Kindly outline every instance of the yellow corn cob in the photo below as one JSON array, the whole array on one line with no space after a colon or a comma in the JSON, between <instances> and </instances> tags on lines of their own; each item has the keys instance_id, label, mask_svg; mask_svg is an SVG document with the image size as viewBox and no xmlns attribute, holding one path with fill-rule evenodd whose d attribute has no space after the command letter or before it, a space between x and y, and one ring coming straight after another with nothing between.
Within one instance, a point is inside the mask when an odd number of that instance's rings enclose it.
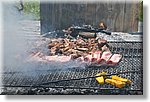
<instances>
[{"instance_id":1,"label":"yellow corn cob","mask_svg":"<svg viewBox=\"0 0 150 102\"><path fill-rule=\"evenodd\" d=\"M104 84L104 77L102 75L101 77L97 77L96 79L99 84Z\"/></svg>"},{"instance_id":2,"label":"yellow corn cob","mask_svg":"<svg viewBox=\"0 0 150 102\"><path fill-rule=\"evenodd\" d=\"M115 80L110 79L106 79L105 82L109 84L115 85Z\"/></svg>"},{"instance_id":3,"label":"yellow corn cob","mask_svg":"<svg viewBox=\"0 0 150 102\"><path fill-rule=\"evenodd\" d=\"M104 76L101 75L106 75L106 73L105 72L101 72L101 73L96 74L96 76L100 76L101 77L96 77L97 82L100 84L104 84Z\"/></svg>"},{"instance_id":4,"label":"yellow corn cob","mask_svg":"<svg viewBox=\"0 0 150 102\"><path fill-rule=\"evenodd\" d=\"M112 75L112 79L124 82L130 84L131 84L131 81L127 79L119 77L114 75L113 77Z\"/></svg>"},{"instance_id":5,"label":"yellow corn cob","mask_svg":"<svg viewBox=\"0 0 150 102\"><path fill-rule=\"evenodd\" d=\"M116 87L121 88L125 86L127 84L125 82L117 81L115 85Z\"/></svg>"},{"instance_id":6,"label":"yellow corn cob","mask_svg":"<svg viewBox=\"0 0 150 102\"><path fill-rule=\"evenodd\" d=\"M96 75L96 76L100 76L108 74L106 72L102 72L97 74Z\"/></svg>"},{"instance_id":7,"label":"yellow corn cob","mask_svg":"<svg viewBox=\"0 0 150 102\"><path fill-rule=\"evenodd\" d=\"M121 88L125 86L125 82L118 81L113 79L106 79L105 82L115 86L119 88Z\"/></svg>"}]
</instances>

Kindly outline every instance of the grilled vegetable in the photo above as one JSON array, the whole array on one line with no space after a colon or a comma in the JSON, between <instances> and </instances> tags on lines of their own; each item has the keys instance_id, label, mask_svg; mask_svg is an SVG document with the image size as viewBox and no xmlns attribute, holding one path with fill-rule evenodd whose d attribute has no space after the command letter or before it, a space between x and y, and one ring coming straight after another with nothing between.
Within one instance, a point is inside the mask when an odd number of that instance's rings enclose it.
<instances>
[{"instance_id":1,"label":"grilled vegetable","mask_svg":"<svg viewBox=\"0 0 150 102\"><path fill-rule=\"evenodd\" d=\"M115 86L119 88L121 88L125 86L127 84L124 82L112 79L106 79L105 82Z\"/></svg>"},{"instance_id":2,"label":"grilled vegetable","mask_svg":"<svg viewBox=\"0 0 150 102\"><path fill-rule=\"evenodd\" d=\"M104 80L105 76L102 76L107 74L104 72L100 72L102 73L99 73L95 76L99 76L101 77L96 77L97 82L100 84L104 84L105 81Z\"/></svg>"},{"instance_id":3,"label":"grilled vegetable","mask_svg":"<svg viewBox=\"0 0 150 102\"><path fill-rule=\"evenodd\" d=\"M119 77L115 75L113 75L112 78L113 79L115 80L124 82L128 84L131 84L131 81L127 79Z\"/></svg>"},{"instance_id":4,"label":"grilled vegetable","mask_svg":"<svg viewBox=\"0 0 150 102\"><path fill-rule=\"evenodd\" d=\"M97 77L96 79L99 84L104 84L104 77L102 75L101 77Z\"/></svg>"}]
</instances>

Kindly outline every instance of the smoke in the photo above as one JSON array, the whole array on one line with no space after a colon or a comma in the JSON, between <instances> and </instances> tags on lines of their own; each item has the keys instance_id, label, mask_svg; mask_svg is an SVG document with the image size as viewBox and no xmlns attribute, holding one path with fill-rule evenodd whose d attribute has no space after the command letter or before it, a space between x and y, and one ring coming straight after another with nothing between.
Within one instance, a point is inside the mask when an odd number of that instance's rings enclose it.
<instances>
[{"instance_id":1,"label":"smoke","mask_svg":"<svg viewBox=\"0 0 150 102\"><path fill-rule=\"evenodd\" d=\"M31 71L33 72L37 70L42 70L57 69L61 69L63 70L67 68L78 67L79 65L79 63L74 61L70 61L65 63L57 62L53 62L47 63L35 61L26 61L32 52L36 52L40 51L42 53L46 55L48 51L47 47L48 43L47 39L41 38L40 36L37 38L34 37L36 36L26 36L29 35L33 35L29 33L35 31L31 31L32 29L28 32L24 30L25 27L30 28L30 20L35 17L31 15L25 16L24 17L23 12L19 12L15 6L15 3L11 2L13 3L4 2L2 5L3 9L3 41L3 71L21 71L26 72ZM25 22L27 21L29 22L25 25L21 24L25 21ZM37 33L36 31L35 33Z\"/></svg>"},{"instance_id":2,"label":"smoke","mask_svg":"<svg viewBox=\"0 0 150 102\"><path fill-rule=\"evenodd\" d=\"M8 68L9 69L13 68L14 71L17 68L19 70L18 68L21 67L22 63L22 59L23 59L26 53L22 53L26 51L26 44L25 40L23 36L24 34L23 35L21 28L22 30L21 26L22 27L20 23L20 21L24 19L23 15L21 15L21 13L17 11L17 8L15 6L15 2L10 2L12 3L7 2L3 2L2 7L3 15L2 13L3 21L3 51L4 70Z\"/></svg>"}]
</instances>

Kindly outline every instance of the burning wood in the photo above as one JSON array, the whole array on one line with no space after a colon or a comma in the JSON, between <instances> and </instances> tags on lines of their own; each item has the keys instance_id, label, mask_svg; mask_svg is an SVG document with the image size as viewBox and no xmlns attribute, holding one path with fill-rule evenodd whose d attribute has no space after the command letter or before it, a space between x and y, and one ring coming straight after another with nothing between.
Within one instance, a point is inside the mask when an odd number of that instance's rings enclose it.
<instances>
[{"instance_id":1,"label":"burning wood","mask_svg":"<svg viewBox=\"0 0 150 102\"><path fill-rule=\"evenodd\" d=\"M106 30L107 28L107 27L103 21L100 21L99 26L99 28Z\"/></svg>"},{"instance_id":2,"label":"burning wood","mask_svg":"<svg viewBox=\"0 0 150 102\"><path fill-rule=\"evenodd\" d=\"M109 32L106 30L107 28L105 24L103 24L105 23L101 21L99 24L99 28L93 27L90 25L76 26L72 26L65 30L62 31L64 32L66 36L71 37L75 37L80 36L84 38L96 38L97 37L97 33L99 32L104 33L108 35L111 35L111 32Z\"/></svg>"}]
</instances>

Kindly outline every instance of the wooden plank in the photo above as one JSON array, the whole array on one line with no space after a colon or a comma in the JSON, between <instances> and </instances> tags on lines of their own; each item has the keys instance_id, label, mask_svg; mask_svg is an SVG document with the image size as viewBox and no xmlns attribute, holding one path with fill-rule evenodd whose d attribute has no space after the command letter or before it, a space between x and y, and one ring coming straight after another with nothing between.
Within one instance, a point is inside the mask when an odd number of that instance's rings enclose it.
<instances>
[{"instance_id":1,"label":"wooden plank","mask_svg":"<svg viewBox=\"0 0 150 102\"><path fill-rule=\"evenodd\" d=\"M108 27L109 30L112 31L128 32L132 32L137 31L138 17L138 3L136 2L130 2L130 3L126 1L120 3L118 2L114 3L110 1L108 2L100 3L102 2L94 3L50 3L42 3L40 4L41 12L41 32L44 33L51 31L62 29L66 28L72 25L78 25L89 24L98 27L98 25L101 20L105 22Z\"/></svg>"}]
</instances>

